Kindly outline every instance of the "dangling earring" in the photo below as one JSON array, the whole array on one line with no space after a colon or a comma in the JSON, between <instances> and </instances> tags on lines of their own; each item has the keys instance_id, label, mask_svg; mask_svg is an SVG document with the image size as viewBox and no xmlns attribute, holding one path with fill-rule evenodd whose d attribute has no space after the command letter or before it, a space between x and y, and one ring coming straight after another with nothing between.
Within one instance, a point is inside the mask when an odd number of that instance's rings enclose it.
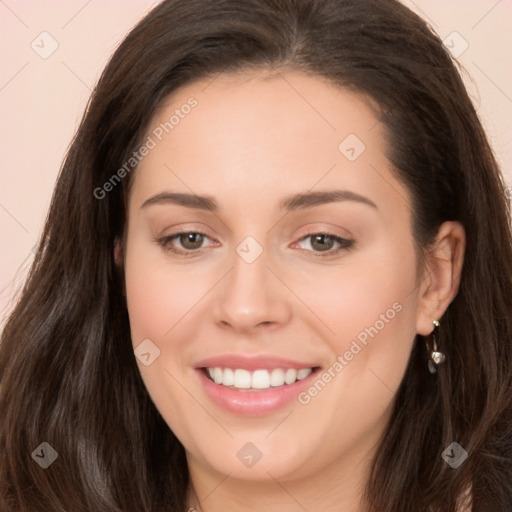
<instances>
[{"instance_id":1,"label":"dangling earring","mask_svg":"<svg viewBox=\"0 0 512 512\"><path fill-rule=\"evenodd\" d=\"M426 344L428 356L428 368L430 373L432 374L436 373L439 365L445 361L445 354L437 350L437 345L435 335L435 329L439 327L440 323L436 320L433 320L434 328L431 334L427 337Z\"/></svg>"}]
</instances>

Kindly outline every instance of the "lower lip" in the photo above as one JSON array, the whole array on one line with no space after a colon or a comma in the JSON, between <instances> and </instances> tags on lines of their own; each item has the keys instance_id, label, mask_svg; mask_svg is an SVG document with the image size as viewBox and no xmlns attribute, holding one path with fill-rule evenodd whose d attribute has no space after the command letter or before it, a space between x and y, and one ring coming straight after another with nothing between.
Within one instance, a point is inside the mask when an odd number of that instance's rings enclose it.
<instances>
[{"instance_id":1,"label":"lower lip","mask_svg":"<svg viewBox=\"0 0 512 512\"><path fill-rule=\"evenodd\" d=\"M297 398L298 394L310 385L311 381L317 373L319 369L316 369L307 377L290 385L284 385L266 390L256 391L244 390L238 391L215 383L206 376L203 370L198 369L197 372L207 394L214 403L232 413L240 414L246 416L259 416L271 413L283 408Z\"/></svg>"}]
</instances>

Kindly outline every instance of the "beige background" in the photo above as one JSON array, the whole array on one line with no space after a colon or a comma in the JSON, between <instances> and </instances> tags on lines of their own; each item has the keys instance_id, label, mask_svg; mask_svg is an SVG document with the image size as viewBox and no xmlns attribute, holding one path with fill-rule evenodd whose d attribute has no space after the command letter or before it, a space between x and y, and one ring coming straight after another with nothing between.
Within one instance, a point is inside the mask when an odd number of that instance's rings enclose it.
<instances>
[{"instance_id":1,"label":"beige background","mask_svg":"<svg viewBox=\"0 0 512 512\"><path fill-rule=\"evenodd\" d=\"M48 1L0 0L0 223L0 326L11 308L14 296L22 283L33 257L32 250L42 229L56 178L65 153L80 119L91 91L109 57L122 38L137 21L158 2L146 0L88 0ZM488 134L508 184L512 186L512 54L509 50L512 46L512 1L505 0L404 0L405 4L426 19L454 51L463 51L467 41L468 48L457 58L466 70L465 80ZM59 46L51 55L45 55L53 46Z\"/></svg>"}]
</instances>

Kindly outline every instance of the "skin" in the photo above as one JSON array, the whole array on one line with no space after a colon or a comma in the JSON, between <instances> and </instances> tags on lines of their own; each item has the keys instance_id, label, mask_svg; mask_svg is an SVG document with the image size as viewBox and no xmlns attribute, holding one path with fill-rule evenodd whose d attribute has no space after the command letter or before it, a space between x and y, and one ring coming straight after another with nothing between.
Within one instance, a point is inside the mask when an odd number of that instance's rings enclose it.
<instances>
[{"instance_id":1,"label":"skin","mask_svg":"<svg viewBox=\"0 0 512 512\"><path fill-rule=\"evenodd\" d=\"M458 292L465 237L462 225L451 221L441 224L434 249L427 255L427 268L420 274L412 233L410 195L406 188L395 176L385 155L384 129L366 97L293 70L272 74L252 70L185 85L173 93L153 118L148 134L193 95L199 104L143 159L135 174L130 195L124 246L116 248L116 259L124 265L128 308L134 349L146 338L159 347L160 355L147 367L137 360L146 388L160 413L186 449L191 480L200 502L189 492L189 507L210 512L233 511L307 511L343 510L347 512L365 511L361 496L375 450L386 425L417 334L428 335ZM201 359L227 353L267 354L313 362L325 369L349 349L356 336L377 321L396 302L402 308L334 378L305 406L296 401L277 412L256 418L229 413L209 401L192 366ZM278 208L280 200L296 192L347 189L373 201L377 208L353 201L333 202L286 213ZM220 208L214 213L168 203L140 208L147 199L164 191L213 196ZM194 256L179 256L165 250L155 239L197 229L208 233L202 243L176 238L169 244L184 252L199 247ZM337 147L350 134L356 134L367 148L355 161L349 161ZM238 255L235 248L250 234L264 252L251 265ZM259 462L249 469L236 457L239 450L249 441L263 454ZM322 246L304 236L324 232L354 241L352 247L333 254L340 245L328 239ZM331 250L331 256L321 258L322 249Z\"/></svg>"}]
</instances>

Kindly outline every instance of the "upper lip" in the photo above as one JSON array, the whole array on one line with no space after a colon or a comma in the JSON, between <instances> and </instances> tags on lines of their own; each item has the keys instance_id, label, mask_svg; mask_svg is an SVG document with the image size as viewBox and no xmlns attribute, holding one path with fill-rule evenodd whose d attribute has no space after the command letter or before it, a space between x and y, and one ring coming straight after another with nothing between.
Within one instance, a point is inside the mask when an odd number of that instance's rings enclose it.
<instances>
[{"instance_id":1,"label":"upper lip","mask_svg":"<svg viewBox=\"0 0 512 512\"><path fill-rule=\"evenodd\" d=\"M212 368L216 367L236 369L245 369L249 371L254 371L260 369L275 369L279 368L284 369L293 369L314 368L320 365L309 362L302 362L294 360L267 355L251 356L232 354L226 354L201 360L194 365L195 368Z\"/></svg>"}]
</instances>

